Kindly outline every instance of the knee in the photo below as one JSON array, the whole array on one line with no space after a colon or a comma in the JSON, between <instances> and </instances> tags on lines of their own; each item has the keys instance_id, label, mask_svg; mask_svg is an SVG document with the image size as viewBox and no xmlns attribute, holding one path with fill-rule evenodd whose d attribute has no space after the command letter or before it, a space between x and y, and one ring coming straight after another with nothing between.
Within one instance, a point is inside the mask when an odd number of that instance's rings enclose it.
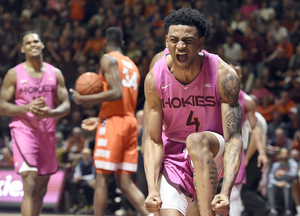
<instances>
[{"instance_id":1,"label":"knee","mask_svg":"<svg viewBox=\"0 0 300 216\"><path fill-rule=\"evenodd\" d=\"M204 133L194 133L189 135L186 141L186 145L188 152L189 155L192 160L197 159L201 161L201 156L205 155L212 154L209 145L209 141L207 137Z\"/></svg>"},{"instance_id":2,"label":"knee","mask_svg":"<svg viewBox=\"0 0 300 216\"><path fill-rule=\"evenodd\" d=\"M29 178L25 179L23 179L24 194L26 194L28 196L34 196L37 190L36 189L37 183L36 185L36 180Z\"/></svg>"},{"instance_id":3,"label":"knee","mask_svg":"<svg viewBox=\"0 0 300 216\"><path fill-rule=\"evenodd\" d=\"M38 195L38 197L42 199L43 199L46 194L47 190L47 186L43 186L40 190L39 188Z\"/></svg>"}]
</instances>

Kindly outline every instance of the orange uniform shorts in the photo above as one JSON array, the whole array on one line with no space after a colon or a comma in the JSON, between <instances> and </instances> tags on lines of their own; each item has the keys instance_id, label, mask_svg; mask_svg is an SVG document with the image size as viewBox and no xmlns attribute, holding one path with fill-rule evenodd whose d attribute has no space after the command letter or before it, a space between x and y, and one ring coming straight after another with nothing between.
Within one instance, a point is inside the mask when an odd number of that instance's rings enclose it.
<instances>
[{"instance_id":1,"label":"orange uniform shorts","mask_svg":"<svg viewBox=\"0 0 300 216\"><path fill-rule=\"evenodd\" d=\"M94 159L94 164L96 168L96 172L99 174L108 174L115 171L115 174L122 173L127 173L129 174L137 171L138 154L137 145L137 122L135 116L113 116L103 120L98 126L95 141L95 148L93 157Z\"/></svg>"}]
</instances>

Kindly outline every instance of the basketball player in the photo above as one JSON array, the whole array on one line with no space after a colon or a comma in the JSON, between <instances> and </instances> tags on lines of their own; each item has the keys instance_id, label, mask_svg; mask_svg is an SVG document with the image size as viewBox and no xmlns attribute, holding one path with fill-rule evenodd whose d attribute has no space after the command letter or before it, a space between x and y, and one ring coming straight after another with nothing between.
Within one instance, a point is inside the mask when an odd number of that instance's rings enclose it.
<instances>
[{"instance_id":1,"label":"basketball player","mask_svg":"<svg viewBox=\"0 0 300 216\"><path fill-rule=\"evenodd\" d=\"M211 36L210 24L199 11L190 8L174 11L164 19L164 24L166 35L166 46L171 53L160 59L150 71L145 80L145 92L148 112L146 121L149 137L145 143L144 160L149 194L145 202L146 209L150 212L154 212L163 215L185 215L196 193L198 200L200 214L206 216L217 215L227 215L229 211L229 201L231 190L238 172L241 161L242 145L241 131L242 111L238 99L240 87L238 77L235 71L217 56L206 52L197 52L203 48L205 40ZM218 180L218 173L222 170L223 156L224 154L224 183L220 193L216 195Z\"/></svg>"},{"instance_id":2,"label":"basketball player","mask_svg":"<svg viewBox=\"0 0 300 216\"><path fill-rule=\"evenodd\" d=\"M267 168L268 164L268 159L265 152L265 146L263 143L263 138L261 134L261 130L258 125L255 115L256 108L256 104L252 97L246 94L244 91L240 90L239 97L239 101L241 105L243 114L242 123L243 126L247 116L247 118L251 130L253 141L249 146L244 143L243 148L246 152L243 156L242 162L234 185L232 190L232 194L230 200L231 204L230 205L230 216L241 215L242 209L241 191L243 184L249 184L246 181L246 167L249 161L255 152L257 149L258 151L256 165L262 172ZM236 71L241 81L242 77L241 66L238 62L231 62L230 66ZM242 135L244 139L245 138L243 133ZM253 153L253 148L255 150Z\"/></svg>"},{"instance_id":3,"label":"basketball player","mask_svg":"<svg viewBox=\"0 0 300 216\"><path fill-rule=\"evenodd\" d=\"M64 78L60 70L47 63L43 62L42 50L44 49L44 45L35 31L27 31L21 37L22 43L21 52L25 54L26 60L8 71L5 77L1 91L0 102L0 114L12 116L10 125L12 141L15 170L22 177L24 193L21 206L21 211L23 216L36 216L40 214L50 175L55 173L58 169L55 153L55 146L56 118L62 117L68 114L70 107L67 90L65 86ZM60 103L56 106L55 100Z\"/></svg>"},{"instance_id":4,"label":"basketball player","mask_svg":"<svg viewBox=\"0 0 300 216\"><path fill-rule=\"evenodd\" d=\"M87 102L98 102L103 103L99 114L99 118L90 118L83 121L82 128L88 130L94 130L97 126L96 142L94 154L94 162L97 174L96 181L96 188L94 198L94 214L98 216L105 215L105 211L107 206L107 190L110 174L114 172L117 184L123 193L137 211L144 216L149 214L144 207L144 196L138 188L133 184L130 174L137 171L137 162L138 158L137 143L137 122L135 116L135 111L137 100L140 77L138 69L134 63L127 57L122 54L123 38L123 33L121 29L116 27L111 27L106 30L105 37L105 48L107 52L100 60L101 68L100 75L104 83L104 91L93 95L82 95L70 88L75 103L79 104Z\"/></svg>"}]
</instances>

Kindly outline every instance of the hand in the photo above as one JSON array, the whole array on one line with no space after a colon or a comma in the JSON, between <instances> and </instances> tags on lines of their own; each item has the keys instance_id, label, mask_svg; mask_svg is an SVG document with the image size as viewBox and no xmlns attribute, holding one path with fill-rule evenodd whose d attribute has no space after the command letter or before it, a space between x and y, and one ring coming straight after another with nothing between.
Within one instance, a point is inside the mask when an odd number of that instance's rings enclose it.
<instances>
[{"instance_id":1,"label":"hand","mask_svg":"<svg viewBox=\"0 0 300 216\"><path fill-rule=\"evenodd\" d=\"M263 165L261 169L261 172L264 172L267 168L269 164L269 161L267 156L265 155L267 154L259 154L257 160L257 167L261 167L261 165Z\"/></svg>"},{"instance_id":2,"label":"hand","mask_svg":"<svg viewBox=\"0 0 300 216\"><path fill-rule=\"evenodd\" d=\"M218 215L228 215L229 213L230 208L229 197L223 194L218 194L214 196L214 198L211 203L212 210Z\"/></svg>"},{"instance_id":3,"label":"hand","mask_svg":"<svg viewBox=\"0 0 300 216\"><path fill-rule=\"evenodd\" d=\"M69 89L69 91L72 95L73 100L76 104L80 105L81 104L80 100L81 96L78 92L73 89Z\"/></svg>"},{"instance_id":4,"label":"hand","mask_svg":"<svg viewBox=\"0 0 300 216\"><path fill-rule=\"evenodd\" d=\"M157 212L161 209L162 205L162 201L160 195L158 191L154 191L156 192L150 193L149 194L146 199L145 202L145 207L148 212Z\"/></svg>"},{"instance_id":5,"label":"hand","mask_svg":"<svg viewBox=\"0 0 300 216\"><path fill-rule=\"evenodd\" d=\"M279 183L278 181L276 185L279 187L284 187L286 185L286 181L279 181Z\"/></svg>"},{"instance_id":6,"label":"hand","mask_svg":"<svg viewBox=\"0 0 300 216\"><path fill-rule=\"evenodd\" d=\"M41 97L36 99L29 104L29 111L36 117L41 119L46 118L52 117L51 112L52 109L45 103L44 98L45 97Z\"/></svg>"},{"instance_id":7,"label":"hand","mask_svg":"<svg viewBox=\"0 0 300 216\"><path fill-rule=\"evenodd\" d=\"M99 123L100 123L100 119L97 117L92 117L85 119L82 121L81 128L88 131L92 131L96 129L97 128Z\"/></svg>"},{"instance_id":8,"label":"hand","mask_svg":"<svg viewBox=\"0 0 300 216\"><path fill-rule=\"evenodd\" d=\"M82 176L77 176L76 178L75 176L73 180L75 184L76 183L82 180Z\"/></svg>"},{"instance_id":9,"label":"hand","mask_svg":"<svg viewBox=\"0 0 300 216\"><path fill-rule=\"evenodd\" d=\"M285 171L283 170L277 170L275 174L276 177L278 178L284 175L285 173Z\"/></svg>"}]
</instances>

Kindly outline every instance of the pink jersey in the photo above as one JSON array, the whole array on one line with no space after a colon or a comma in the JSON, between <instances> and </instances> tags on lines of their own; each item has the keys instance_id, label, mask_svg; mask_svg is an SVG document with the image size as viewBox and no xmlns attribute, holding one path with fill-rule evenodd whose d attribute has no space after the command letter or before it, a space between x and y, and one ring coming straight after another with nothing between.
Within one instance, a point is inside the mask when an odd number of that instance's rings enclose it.
<instances>
[{"instance_id":1,"label":"pink jersey","mask_svg":"<svg viewBox=\"0 0 300 216\"><path fill-rule=\"evenodd\" d=\"M55 108L55 102L57 82L54 67L47 63L43 63L46 68L44 73L41 78L34 78L28 74L23 65L23 63L17 65L14 69L15 69L17 78L15 94L15 99L14 103L19 106L25 105L30 103L33 99L40 97L44 95L45 101L50 108L53 109ZM28 113L21 115L17 116L13 116L10 124L9 125L10 128L22 128L31 130L35 130L45 132L55 132L56 128L56 123L55 118L50 118L40 119L34 116L32 113L28 112Z\"/></svg>"},{"instance_id":2,"label":"pink jersey","mask_svg":"<svg viewBox=\"0 0 300 216\"><path fill-rule=\"evenodd\" d=\"M162 134L164 149L164 157L163 161L164 167L163 171L168 183L180 189L189 197L194 197L195 191L193 181L193 169L190 165L190 161L184 158L185 154L183 151L186 147L185 141L189 134L196 132L211 131L223 135L221 108L221 101L218 92L217 85L218 63L218 56L205 52L198 53L204 57L203 65L200 73L196 79L190 84L184 85L177 81L170 72L165 60L165 56L158 61L154 67L154 72L157 91L158 95L161 100L163 116L163 134Z\"/></svg>"}]
</instances>

